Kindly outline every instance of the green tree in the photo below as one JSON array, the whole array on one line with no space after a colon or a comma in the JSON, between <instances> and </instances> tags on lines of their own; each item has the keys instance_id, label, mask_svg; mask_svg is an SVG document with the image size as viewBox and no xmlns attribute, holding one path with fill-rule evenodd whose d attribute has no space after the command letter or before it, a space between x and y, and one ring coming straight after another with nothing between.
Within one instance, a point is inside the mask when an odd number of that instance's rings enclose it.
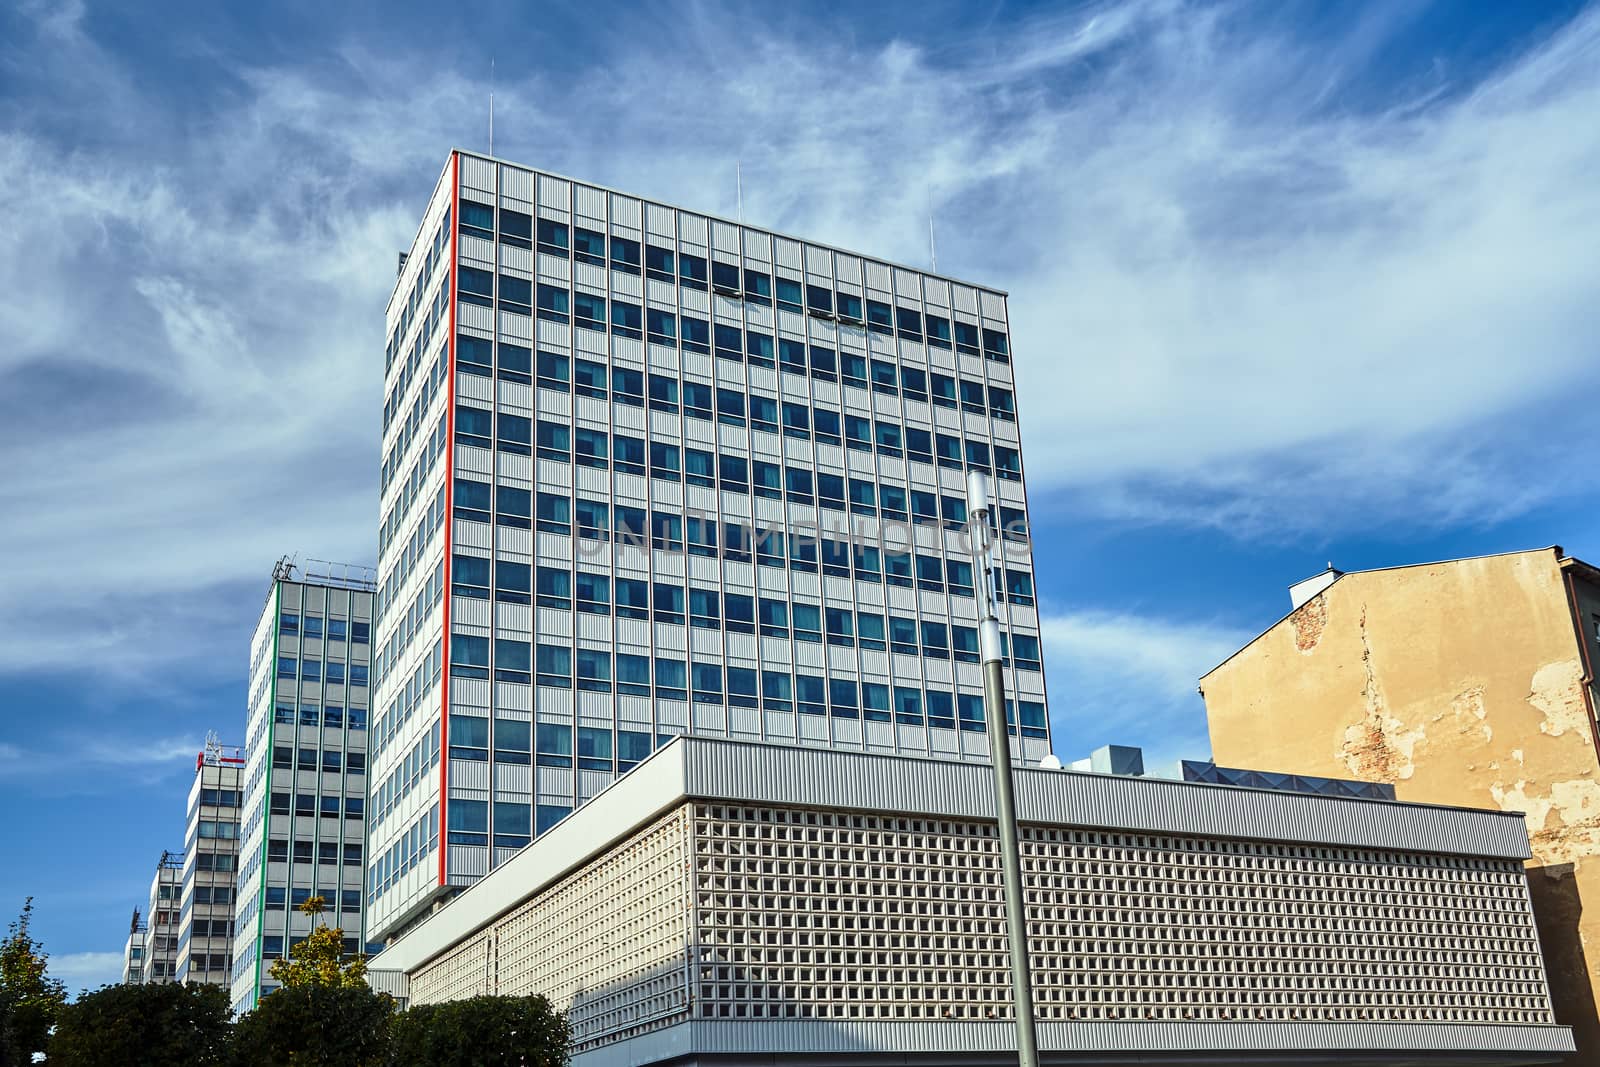
<instances>
[{"instance_id":1,"label":"green tree","mask_svg":"<svg viewBox=\"0 0 1600 1067\"><path fill-rule=\"evenodd\" d=\"M358 952L348 964L344 962L343 929L326 925L321 919L325 909L325 899L318 894L307 899L297 910L319 921L307 938L291 948L290 959L278 959L272 965L268 973L285 988L299 988L321 986L340 988L366 988L366 958Z\"/></svg>"},{"instance_id":2,"label":"green tree","mask_svg":"<svg viewBox=\"0 0 1600 1067\"><path fill-rule=\"evenodd\" d=\"M222 987L170 983L145 985L107 985L61 1008L48 1048L49 1067L107 1067L124 1064L181 1064L187 1067L215 1067L223 1062L229 1028L230 1003Z\"/></svg>"},{"instance_id":3,"label":"green tree","mask_svg":"<svg viewBox=\"0 0 1600 1067\"><path fill-rule=\"evenodd\" d=\"M570 1031L565 1015L554 1010L545 996L479 996L473 998L414 1007L396 1016L393 1026L393 1067L552 1067L565 1067L569 1059Z\"/></svg>"},{"instance_id":4,"label":"green tree","mask_svg":"<svg viewBox=\"0 0 1600 1067\"><path fill-rule=\"evenodd\" d=\"M32 897L26 900L18 919L10 924L7 935L0 943L0 1067L15 1067L32 1063L34 1053L44 1050L49 1032L66 997L64 984L48 975L47 956L31 935Z\"/></svg>"},{"instance_id":5,"label":"green tree","mask_svg":"<svg viewBox=\"0 0 1600 1067\"><path fill-rule=\"evenodd\" d=\"M233 1028L230 1063L234 1067L387 1067L394 1000L365 986L311 985L279 988L263 997L256 1009L240 1018Z\"/></svg>"}]
</instances>

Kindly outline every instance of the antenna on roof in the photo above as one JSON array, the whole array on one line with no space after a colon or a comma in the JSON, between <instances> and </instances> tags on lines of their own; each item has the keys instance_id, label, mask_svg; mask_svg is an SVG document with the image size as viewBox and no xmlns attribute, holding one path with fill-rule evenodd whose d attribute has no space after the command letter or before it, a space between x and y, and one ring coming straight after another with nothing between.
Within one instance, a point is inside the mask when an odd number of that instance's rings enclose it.
<instances>
[{"instance_id":1,"label":"antenna on roof","mask_svg":"<svg viewBox=\"0 0 1600 1067\"><path fill-rule=\"evenodd\" d=\"M937 271L937 260L935 236L934 223L934 218L930 210L928 222L930 252L931 270L936 273Z\"/></svg>"},{"instance_id":2,"label":"antenna on roof","mask_svg":"<svg viewBox=\"0 0 1600 1067\"><path fill-rule=\"evenodd\" d=\"M742 161L736 160L736 186L737 218L741 226L743 222L742 199Z\"/></svg>"},{"instance_id":3,"label":"antenna on roof","mask_svg":"<svg viewBox=\"0 0 1600 1067\"><path fill-rule=\"evenodd\" d=\"M491 71L489 91L488 151L490 156L494 156L494 60L491 56Z\"/></svg>"}]
</instances>

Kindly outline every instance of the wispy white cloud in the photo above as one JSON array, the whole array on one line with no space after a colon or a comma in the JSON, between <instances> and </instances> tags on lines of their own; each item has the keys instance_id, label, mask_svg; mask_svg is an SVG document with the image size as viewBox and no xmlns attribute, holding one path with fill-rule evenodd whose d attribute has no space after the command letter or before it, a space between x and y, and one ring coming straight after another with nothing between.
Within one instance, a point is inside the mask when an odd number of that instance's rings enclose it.
<instances>
[{"instance_id":1,"label":"wispy white cloud","mask_svg":"<svg viewBox=\"0 0 1600 1067\"><path fill-rule=\"evenodd\" d=\"M1122 613L1082 612L1047 614L1040 619L1047 666L1054 742L1063 759L1079 758L1104 744L1136 744L1146 748L1146 769L1159 770L1181 758L1206 759L1210 750L1202 701L1196 690L1200 675L1240 647L1251 635L1221 624Z\"/></svg>"},{"instance_id":2,"label":"wispy white cloud","mask_svg":"<svg viewBox=\"0 0 1600 1067\"><path fill-rule=\"evenodd\" d=\"M1123 0L990 27L978 49L816 34L710 4L607 43L606 61L558 74L499 64L500 154L732 215L734 160L743 161L746 218L912 262L925 261L928 208L936 215L942 268L1010 289L1031 487L1040 503L1103 518L1219 525L1242 534L1480 520L1595 486L1587 466L1543 463L1560 448L1549 430L1600 377L1590 346L1600 308L1591 250L1600 243L1599 10L1577 17L1537 48L1462 82L1450 69L1374 92L1367 67L1404 14L1373 15L1342 40L1297 41L1235 6ZM42 121L0 131L0 431L0 553L12 567L0 589L0 672L92 663L131 671L179 659L220 675L242 669L249 618L224 627L204 601L263 580L283 552L370 561L374 550L382 306L448 145L481 142L486 69L466 74L350 45L333 65L253 66L229 57L237 82L208 100L204 121L175 123L80 13L34 12L52 45L31 69ZM65 141L51 132L57 117L108 135ZM93 94L71 89L76 69L94 72Z\"/></svg>"},{"instance_id":3,"label":"wispy white cloud","mask_svg":"<svg viewBox=\"0 0 1600 1067\"><path fill-rule=\"evenodd\" d=\"M104 985L117 983L121 980L124 958L122 952L102 951L87 951L54 955L48 959L48 969L51 976L62 981L70 992L74 994L81 990L93 991Z\"/></svg>"}]
</instances>

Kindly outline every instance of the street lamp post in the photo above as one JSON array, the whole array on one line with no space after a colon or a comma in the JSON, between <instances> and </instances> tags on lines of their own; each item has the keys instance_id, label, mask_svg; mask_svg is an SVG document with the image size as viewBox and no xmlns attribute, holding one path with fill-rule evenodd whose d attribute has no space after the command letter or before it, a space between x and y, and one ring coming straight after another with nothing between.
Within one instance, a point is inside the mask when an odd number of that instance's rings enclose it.
<instances>
[{"instance_id":1,"label":"street lamp post","mask_svg":"<svg viewBox=\"0 0 1600 1067\"><path fill-rule=\"evenodd\" d=\"M978 470L967 472L967 497L978 600L980 648L983 672L985 719L994 775L997 824L999 836L1020 1067L1038 1067L1038 1059L1019 847L1007 720L1001 632L994 601L996 576L991 527L988 478Z\"/></svg>"}]
</instances>

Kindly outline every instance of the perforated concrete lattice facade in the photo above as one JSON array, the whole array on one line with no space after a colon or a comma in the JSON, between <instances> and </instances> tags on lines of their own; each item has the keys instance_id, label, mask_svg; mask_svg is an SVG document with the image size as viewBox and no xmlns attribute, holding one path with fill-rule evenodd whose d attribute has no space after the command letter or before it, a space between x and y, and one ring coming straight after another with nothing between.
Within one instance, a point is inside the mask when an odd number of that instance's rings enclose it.
<instances>
[{"instance_id":1,"label":"perforated concrete lattice facade","mask_svg":"<svg viewBox=\"0 0 1600 1067\"><path fill-rule=\"evenodd\" d=\"M373 966L405 973L413 1003L479 995L543 993L571 1013L575 1051L583 1064L644 1063L690 1054L712 1060L756 1054L1003 1051L1011 1013L1000 874L992 816L970 785L985 768L684 739L669 746L509 864L390 947ZM1267 1049L1287 1064L1312 1049L1425 1052L1424 1062L1548 1063L1571 1039L1553 1020L1521 862L1520 816L1029 770L1019 788L1036 1008L1046 1053L1148 1051ZM1241 804L1253 839L1183 832ZM1071 825L1046 815L1064 808L1098 812L1101 826Z\"/></svg>"}]
</instances>

